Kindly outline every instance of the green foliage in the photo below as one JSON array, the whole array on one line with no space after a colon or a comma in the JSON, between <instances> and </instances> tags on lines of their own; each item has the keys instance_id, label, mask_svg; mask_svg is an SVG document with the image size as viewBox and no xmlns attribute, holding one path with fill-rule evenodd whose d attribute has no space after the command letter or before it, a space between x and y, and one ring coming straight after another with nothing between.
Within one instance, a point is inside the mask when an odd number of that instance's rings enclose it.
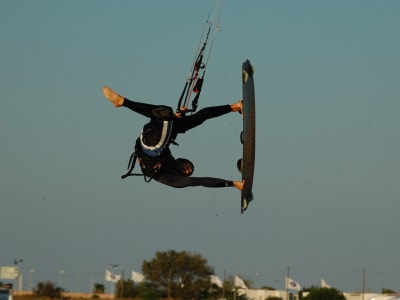
<instances>
[{"instance_id":1,"label":"green foliage","mask_svg":"<svg viewBox=\"0 0 400 300\"><path fill-rule=\"evenodd\" d=\"M122 279L118 281L116 287L116 298L120 299L123 298L133 298L137 295L136 294L134 283L132 280L124 280Z\"/></svg>"},{"instance_id":2,"label":"green foliage","mask_svg":"<svg viewBox=\"0 0 400 300\"><path fill-rule=\"evenodd\" d=\"M386 288L382 288L382 294L396 294L396 291Z\"/></svg>"},{"instance_id":3,"label":"green foliage","mask_svg":"<svg viewBox=\"0 0 400 300\"><path fill-rule=\"evenodd\" d=\"M142 299L145 300L152 300L162 298L166 298L161 294L159 290L160 290L156 284L150 281L143 281L138 287L137 297Z\"/></svg>"},{"instance_id":4,"label":"green foliage","mask_svg":"<svg viewBox=\"0 0 400 300\"><path fill-rule=\"evenodd\" d=\"M147 290L149 291L145 291L139 295L140 298L144 300L155 300L159 298L159 294L155 291Z\"/></svg>"},{"instance_id":5,"label":"green foliage","mask_svg":"<svg viewBox=\"0 0 400 300\"><path fill-rule=\"evenodd\" d=\"M50 298L51 299L57 298L61 298L63 290L62 288L56 286L53 282L47 281L45 282L38 282L37 285L36 289L34 289L34 291L35 295L40 296L46 296Z\"/></svg>"},{"instance_id":6,"label":"green foliage","mask_svg":"<svg viewBox=\"0 0 400 300\"><path fill-rule=\"evenodd\" d=\"M267 297L266 300L283 300L283 298L281 297L273 296L269 296L271 297Z\"/></svg>"},{"instance_id":7,"label":"green foliage","mask_svg":"<svg viewBox=\"0 0 400 300\"><path fill-rule=\"evenodd\" d=\"M277 290L275 288L268 286L264 286L266 285L263 286L259 289L270 290Z\"/></svg>"},{"instance_id":8,"label":"green foliage","mask_svg":"<svg viewBox=\"0 0 400 300\"><path fill-rule=\"evenodd\" d=\"M140 298L144 300L153 300L163 298L159 292L155 284L147 281L145 281L139 284L135 284L135 282L129 279L127 280L121 279L116 283L115 297L118 299L127 299Z\"/></svg>"},{"instance_id":9,"label":"green foliage","mask_svg":"<svg viewBox=\"0 0 400 300\"><path fill-rule=\"evenodd\" d=\"M142 271L146 278L161 297L188 299L195 299L206 298L208 295L208 289L210 288L209 275L213 273L212 268L207 265L207 260L197 253L193 254L185 251L177 252L173 250L165 252L157 252L154 258L150 261L144 261L142 265Z\"/></svg>"},{"instance_id":10,"label":"green foliage","mask_svg":"<svg viewBox=\"0 0 400 300\"><path fill-rule=\"evenodd\" d=\"M105 285L101 283L96 283L95 282L94 287L92 292L96 294L103 294L105 291Z\"/></svg>"},{"instance_id":11,"label":"green foliage","mask_svg":"<svg viewBox=\"0 0 400 300\"><path fill-rule=\"evenodd\" d=\"M306 300L346 300L346 299L342 292L338 291L337 289L331 288L324 288L312 287L308 290L309 294L301 299Z\"/></svg>"},{"instance_id":12,"label":"green foliage","mask_svg":"<svg viewBox=\"0 0 400 300\"><path fill-rule=\"evenodd\" d=\"M0 281L0 287L8 289L13 289L13 284L11 283L4 283Z\"/></svg>"}]
</instances>

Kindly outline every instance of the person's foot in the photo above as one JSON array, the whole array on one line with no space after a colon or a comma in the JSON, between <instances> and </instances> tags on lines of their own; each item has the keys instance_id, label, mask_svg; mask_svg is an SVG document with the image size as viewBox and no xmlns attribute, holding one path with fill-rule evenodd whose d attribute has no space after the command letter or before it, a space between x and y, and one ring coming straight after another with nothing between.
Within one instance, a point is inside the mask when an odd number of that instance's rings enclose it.
<instances>
[{"instance_id":1,"label":"person's foot","mask_svg":"<svg viewBox=\"0 0 400 300\"><path fill-rule=\"evenodd\" d=\"M241 113L243 105L243 100L239 100L238 102L231 104L231 108L233 112L237 112Z\"/></svg>"},{"instance_id":2,"label":"person's foot","mask_svg":"<svg viewBox=\"0 0 400 300\"><path fill-rule=\"evenodd\" d=\"M125 98L121 96L108 87L103 87L103 93L106 98L111 102L112 102L115 107L119 107L123 105L124 99Z\"/></svg>"},{"instance_id":3,"label":"person's foot","mask_svg":"<svg viewBox=\"0 0 400 300\"><path fill-rule=\"evenodd\" d=\"M233 186L239 190L241 191L243 190L244 182L245 181L233 181Z\"/></svg>"}]
</instances>

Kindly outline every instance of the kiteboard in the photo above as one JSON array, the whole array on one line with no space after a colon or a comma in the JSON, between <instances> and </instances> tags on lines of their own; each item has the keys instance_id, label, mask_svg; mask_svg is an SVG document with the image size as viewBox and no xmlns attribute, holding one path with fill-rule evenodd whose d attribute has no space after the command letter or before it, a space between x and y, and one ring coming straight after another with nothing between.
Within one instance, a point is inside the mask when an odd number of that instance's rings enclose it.
<instances>
[{"instance_id":1,"label":"kiteboard","mask_svg":"<svg viewBox=\"0 0 400 300\"><path fill-rule=\"evenodd\" d=\"M242 180L245 182L241 193L241 213L243 213L247 208L249 204L253 199L253 195L252 191L253 183L255 160L255 95L253 75L254 70L249 60L246 60L242 65L242 82L243 104L242 110L243 130L240 135L240 140L243 146L243 153L242 158L238 159L237 166L242 175Z\"/></svg>"}]
</instances>

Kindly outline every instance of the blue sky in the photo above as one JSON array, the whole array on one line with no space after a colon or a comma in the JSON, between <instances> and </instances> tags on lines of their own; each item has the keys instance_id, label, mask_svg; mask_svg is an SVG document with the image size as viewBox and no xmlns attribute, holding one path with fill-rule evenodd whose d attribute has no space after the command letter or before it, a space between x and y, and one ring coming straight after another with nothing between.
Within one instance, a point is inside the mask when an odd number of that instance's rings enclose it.
<instances>
[{"instance_id":1,"label":"blue sky","mask_svg":"<svg viewBox=\"0 0 400 300\"><path fill-rule=\"evenodd\" d=\"M124 109L115 109L101 94L102 85L108 85L132 100L176 106L208 13L215 1L14 1L0 1L0 142L1 266L12 265L13 258L23 258L21 265L26 289L29 270L34 269L33 281L50 280L58 282L62 269L62 285L70 291L88 291L92 282L102 282L108 264L118 264L126 274L133 270L140 271L142 262L153 258L156 251L170 250L198 252L206 258L219 277L236 274L253 281L256 288L266 284L283 290L287 266L292 278L303 286L318 285L322 277L332 286L345 291L361 290L362 272L366 267L366 289L379 292L383 286L399 291L398 232L400 204L400 141L399 94L400 44L398 36L400 1L224 1L219 32L215 42L199 107L231 103L241 98L241 64L247 58L254 64L257 105L257 137L254 200L245 214L240 215L240 194L236 189L170 188L154 182L147 184L140 178L120 179L125 170L136 137L146 119ZM212 120L178 139L180 146L171 148L176 157L187 157L195 163L196 175L240 179L235 162L240 156L241 117L235 113Z\"/></svg>"}]
</instances>

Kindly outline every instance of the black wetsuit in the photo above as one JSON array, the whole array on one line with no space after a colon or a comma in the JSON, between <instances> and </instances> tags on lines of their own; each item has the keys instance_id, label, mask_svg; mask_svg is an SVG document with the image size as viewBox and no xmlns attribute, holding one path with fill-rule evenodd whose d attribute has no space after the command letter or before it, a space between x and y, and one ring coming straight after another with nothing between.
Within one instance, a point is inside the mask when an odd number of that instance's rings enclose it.
<instances>
[{"instance_id":1,"label":"black wetsuit","mask_svg":"<svg viewBox=\"0 0 400 300\"><path fill-rule=\"evenodd\" d=\"M224 105L204 108L191 115L178 117L174 114L172 108L167 106L142 103L130 100L125 98L122 105L144 116L150 118L150 122L144 126L150 126L159 124L161 120L171 121L172 126L167 144L159 156L148 156L140 150L141 155L154 160L159 160L160 166L156 173L151 176L154 180L166 185L177 188L181 188L189 186L220 187L228 187L233 186L233 181L218 178L208 177L191 177L182 173L179 162L186 159L175 159L171 154L169 148L169 144L176 139L177 135L185 132L201 124L208 119L214 118L228 113L232 111L230 105ZM140 138L136 142L136 147L141 147Z\"/></svg>"}]
</instances>

